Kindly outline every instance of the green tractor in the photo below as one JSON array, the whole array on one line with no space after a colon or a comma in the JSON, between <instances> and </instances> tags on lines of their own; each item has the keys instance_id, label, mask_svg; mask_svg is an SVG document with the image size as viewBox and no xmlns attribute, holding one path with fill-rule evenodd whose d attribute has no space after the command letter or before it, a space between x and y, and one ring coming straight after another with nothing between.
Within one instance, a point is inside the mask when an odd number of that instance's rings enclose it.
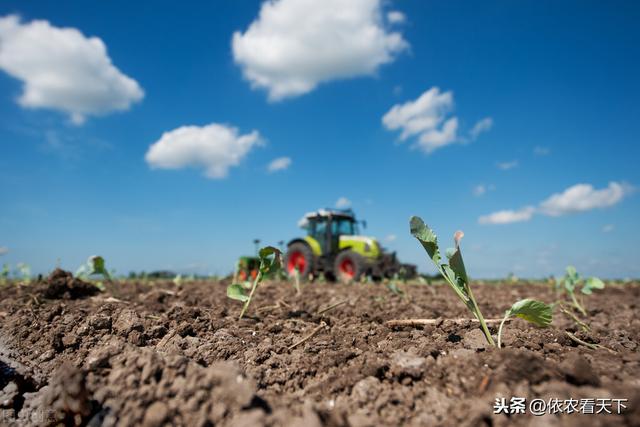
<instances>
[{"instance_id":1,"label":"green tractor","mask_svg":"<svg viewBox=\"0 0 640 427\"><path fill-rule=\"evenodd\" d=\"M402 264L397 260L395 252L389 253L383 250L375 238L359 235L359 223L351 210L322 209L305 215L298 225L307 231L306 237L293 239L288 243L285 261L285 267L288 274L292 276L297 272L302 279L322 274L329 279L344 281L356 281L367 275L376 280L400 275L406 278L416 277L416 265Z\"/></svg>"}]
</instances>

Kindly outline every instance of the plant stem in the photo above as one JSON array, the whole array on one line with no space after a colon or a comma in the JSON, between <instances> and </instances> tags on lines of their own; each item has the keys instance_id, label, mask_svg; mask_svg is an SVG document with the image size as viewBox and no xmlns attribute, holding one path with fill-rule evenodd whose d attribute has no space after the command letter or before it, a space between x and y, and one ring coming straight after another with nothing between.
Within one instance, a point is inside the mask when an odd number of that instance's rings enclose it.
<instances>
[{"instance_id":1,"label":"plant stem","mask_svg":"<svg viewBox=\"0 0 640 427\"><path fill-rule=\"evenodd\" d=\"M469 297L472 304L473 304L475 317L476 316L480 323L483 332L489 344L495 347L495 343L488 328L476 301L469 285L467 283L467 288Z\"/></svg>"},{"instance_id":2,"label":"plant stem","mask_svg":"<svg viewBox=\"0 0 640 427\"><path fill-rule=\"evenodd\" d=\"M320 315L325 313L343 304L348 302L348 298L344 300L340 301L329 306L323 309L319 310L317 314Z\"/></svg>"},{"instance_id":3,"label":"plant stem","mask_svg":"<svg viewBox=\"0 0 640 427\"><path fill-rule=\"evenodd\" d=\"M590 331L590 327L579 319L572 313L568 310L560 303L560 308L562 312L574 320L574 322L580 326L583 330L587 332Z\"/></svg>"},{"instance_id":4,"label":"plant stem","mask_svg":"<svg viewBox=\"0 0 640 427\"><path fill-rule=\"evenodd\" d=\"M505 323L509 316L509 312L507 311L506 310L505 315L501 322L499 326L497 340L497 347L500 348L501 348L501 336L504 323Z\"/></svg>"},{"instance_id":5,"label":"plant stem","mask_svg":"<svg viewBox=\"0 0 640 427\"><path fill-rule=\"evenodd\" d=\"M256 289L258 284L262 277L262 273L260 272L259 271L254 280L252 288L248 299L243 306L242 310L239 317L240 321L248 308L254 293Z\"/></svg>"},{"instance_id":6,"label":"plant stem","mask_svg":"<svg viewBox=\"0 0 640 427\"><path fill-rule=\"evenodd\" d=\"M300 287L299 275L299 271L297 267L296 267L294 271L295 271L294 276L295 281L294 284L295 284L296 294L299 295L301 294Z\"/></svg>"},{"instance_id":7,"label":"plant stem","mask_svg":"<svg viewBox=\"0 0 640 427\"><path fill-rule=\"evenodd\" d=\"M323 320L320 325L314 329L311 333L297 342L286 348L290 351L301 344L302 344L310 339L327 326L325 322Z\"/></svg>"},{"instance_id":8,"label":"plant stem","mask_svg":"<svg viewBox=\"0 0 640 427\"><path fill-rule=\"evenodd\" d=\"M571 292L571 296L573 304L582 314L586 316L587 315L586 311L578 301L573 292Z\"/></svg>"}]
</instances>

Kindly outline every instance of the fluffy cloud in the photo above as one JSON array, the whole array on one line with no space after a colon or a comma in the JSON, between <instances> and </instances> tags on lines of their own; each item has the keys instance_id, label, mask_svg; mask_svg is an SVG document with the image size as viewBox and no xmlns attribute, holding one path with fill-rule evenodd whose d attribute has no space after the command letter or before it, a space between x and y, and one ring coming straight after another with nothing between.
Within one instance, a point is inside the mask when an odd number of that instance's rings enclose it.
<instances>
[{"instance_id":1,"label":"fluffy cloud","mask_svg":"<svg viewBox=\"0 0 640 427\"><path fill-rule=\"evenodd\" d=\"M478 121L469 132L471 139L474 140L482 133L489 131L493 126L493 119L489 116Z\"/></svg>"},{"instance_id":2,"label":"fluffy cloud","mask_svg":"<svg viewBox=\"0 0 640 427\"><path fill-rule=\"evenodd\" d=\"M235 62L242 68L244 76L254 87L267 89L270 101L301 95L312 91L320 83L337 79L374 74L381 65L392 62L399 53L408 48L408 44L399 32L392 32L383 26L382 11L382 0L351 0L347 2L340 0L273 0L263 2L257 19L253 21L245 32L234 32L232 40L232 49Z\"/></svg>"},{"instance_id":3,"label":"fluffy cloud","mask_svg":"<svg viewBox=\"0 0 640 427\"><path fill-rule=\"evenodd\" d=\"M481 224L505 224L530 220L535 212L535 208L531 206L528 206L519 210L504 210L495 212L491 214L480 217L478 221Z\"/></svg>"},{"instance_id":4,"label":"fluffy cloud","mask_svg":"<svg viewBox=\"0 0 640 427\"><path fill-rule=\"evenodd\" d=\"M394 24L401 24L405 22L406 21L406 17L402 12L398 11L391 11L387 13L387 19L389 23Z\"/></svg>"},{"instance_id":5,"label":"fluffy cloud","mask_svg":"<svg viewBox=\"0 0 640 427\"><path fill-rule=\"evenodd\" d=\"M178 169L186 167L203 167L208 178L222 178L226 177L230 168L239 165L242 160L250 151L254 147L263 143L257 130L241 136L236 128L220 124L213 123L206 126L184 126L164 133L161 138L150 146L145 156L146 161L152 168L173 169Z\"/></svg>"},{"instance_id":6,"label":"fluffy cloud","mask_svg":"<svg viewBox=\"0 0 640 427\"><path fill-rule=\"evenodd\" d=\"M291 165L292 161L289 157L282 157L274 159L270 162L267 168L269 172L274 172L289 169L287 168Z\"/></svg>"},{"instance_id":7,"label":"fluffy cloud","mask_svg":"<svg viewBox=\"0 0 640 427\"><path fill-rule=\"evenodd\" d=\"M382 122L387 130L401 130L399 141L404 141L411 137L416 137L415 145L427 154L431 153L437 149L453 143L463 143L467 141L457 136L459 124L458 118L450 115L453 108L453 95L451 91L443 92L437 87L432 87L415 100L395 105L383 116ZM490 128L492 124L492 118L485 118L477 123L471 131L475 135L472 139Z\"/></svg>"},{"instance_id":8,"label":"fluffy cloud","mask_svg":"<svg viewBox=\"0 0 640 427\"><path fill-rule=\"evenodd\" d=\"M540 212L551 216L558 216L600 208L605 208L615 205L631 192L631 186L615 182L611 182L607 188L596 190L591 184L578 184L568 188L564 192L554 194L540 204Z\"/></svg>"},{"instance_id":9,"label":"fluffy cloud","mask_svg":"<svg viewBox=\"0 0 640 427\"><path fill-rule=\"evenodd\" d=\"M351 202L348 198L344 197L341 197L336 201L335 206L336 208L343 209L349 208L351 206Z\"/></svg>"},{"instance_id":10,"label":"fluffy cloud","mask_svg":"<svg viewBox=\"0 0 640 427\"><path fill-rule=\"evenodd\" d=\"M554 217L559 216L613 206L621 201L634 190L630 185L623 183L611 182L607 188L598 190L589 184L578 184L568 188L561 193L554 194L542 202L536 207L528 206L519 210L504 210L480 217L478 221L481 224L503 224L530 220L535 213Z\"/></svg>"},{"instance_id":11,"label":"fluffy cloud","mask_svg":"<svg viewBox=\"0 0 640 427\"><path fill-rule=\"evenodd\" d=\"M124 74L113 65L102 40L96 37L85 37L78 29L54 27L46 20L37 20L24 24L16 14L0 18L0 69L23 82L23 92L17 102L25 108L45 108L58 110L69 114L74 123L81 124L88 115L103 115L113 111L126 110L135 102L140 101L144 96L144 92L136 81Z\"/></svg>"},{"instance_id":12,"label":"fluffy cloud","mask_svg":"<svg viewBox=\"0 0 640 427\"><path fill-rule=\"evenodd\" d=\"M497 167L502 170L509 170L515 168L519 165L519 162L517 160L514 160L510 161L497 163Z\"/></svg>"},{"instance_id":13,"label":"fluffy cloud","mask_svg":"<svg viewBox=\"0 0 640 427\"><path fill-rule=\"evenodd\" d=\"M0 246L0 256L3 255L7 254L9 251L8 247L2 246Z\"/></svg>"}]
</instances>

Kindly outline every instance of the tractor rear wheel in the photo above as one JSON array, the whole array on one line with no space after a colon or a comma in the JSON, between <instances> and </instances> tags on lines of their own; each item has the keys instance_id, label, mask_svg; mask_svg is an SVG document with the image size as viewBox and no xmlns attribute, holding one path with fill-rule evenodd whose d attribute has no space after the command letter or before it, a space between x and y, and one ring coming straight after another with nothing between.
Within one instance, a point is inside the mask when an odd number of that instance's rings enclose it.
<instances>
[{"instance_id":1,"label":"tractor rear wheel","mask_svg":"<svg viewBox=\"0 0 640 427\"><path fill-rule=\"evenodd\" d=\"M366 263L363 257L357 253L349 250L342 252L336 257L334 264L334 274L337 279L343 282L359 281L366 269Z\"/></svg>"},{"instance_id":2,"label":"tractor rear wheel","mask_svg":"<svg viewBox=\"0 0 640 427\"><path fill-rule=\"evenodd\" d=\"M293 243L288 248L285 259L285 263L287 274L292 277L294 277L296 268L297 270L301 281L306 279L312 271L313 265L313 254L309 246L303 243Z\"/></svg>"}]
</instances>

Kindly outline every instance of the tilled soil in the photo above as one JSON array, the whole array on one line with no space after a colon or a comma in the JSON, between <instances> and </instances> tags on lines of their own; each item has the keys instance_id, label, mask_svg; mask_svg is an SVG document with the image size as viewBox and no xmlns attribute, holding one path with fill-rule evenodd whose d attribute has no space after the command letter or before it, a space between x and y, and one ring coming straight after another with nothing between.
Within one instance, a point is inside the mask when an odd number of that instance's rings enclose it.
<instances>
[{"instance_id":1,"label":"tilled soil","mask_svg":"<svg viewBox=\"0 0 640 427\"><path fill-rule=\"evenodd\" d=\"M246 317L239 321L240 303L226 298L226 282L141 284L132 282L107 284L106 292L99 292L56 271L50 280L27 286L0 287L0 425L70 425L309 426L367 426L400 425L418 426L589 425L640 426L640 320L636 316L640 301L640 286L634 284L611 286L587 299L589 332L584 332L574 321L556 311L552 328L540 329L517 319L505 326L503 350L488 347L476 322L446 320L471 317L447 286L399 285L400 294L381 284L305 284L299 297L290 283L267 282L260 287ZM550 415L494 414L494 402L500 398L553 399L628 399L621 414L559 414ZM548 286L521 283L473 286L476 297L486 318L499 318L513 302L530 296L551 303L557 298ZM390 328L384 324L389 319L438 318L436 325ZM591 349L567 337L565 330L587 343L597 343L603 348ZM342 302L320 315L322 309Z\"/></svg>"}]
</instances>

